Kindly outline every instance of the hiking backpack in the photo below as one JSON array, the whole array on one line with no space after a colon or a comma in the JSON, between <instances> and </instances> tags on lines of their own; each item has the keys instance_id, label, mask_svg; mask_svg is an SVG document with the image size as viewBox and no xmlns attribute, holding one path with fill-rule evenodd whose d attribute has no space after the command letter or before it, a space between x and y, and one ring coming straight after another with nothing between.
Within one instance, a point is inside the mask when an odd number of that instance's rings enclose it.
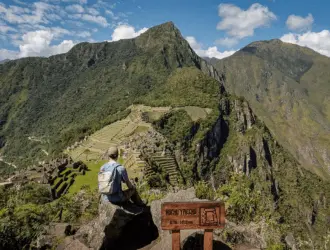
<instances>
[{"instance_id":1,"label":"hiking backpack","mask_svg":"<svg viewBox=\"0 0 330 250\"><path fill-rule=\"evenodd\" d=\"M114 192L114 186L116 178L117 172L117 167L121 165L117 164L112 170L113 171L103 171L98 173L98 184L99 192L103 194L113 194Z\"/></svg>"}]
</instances>

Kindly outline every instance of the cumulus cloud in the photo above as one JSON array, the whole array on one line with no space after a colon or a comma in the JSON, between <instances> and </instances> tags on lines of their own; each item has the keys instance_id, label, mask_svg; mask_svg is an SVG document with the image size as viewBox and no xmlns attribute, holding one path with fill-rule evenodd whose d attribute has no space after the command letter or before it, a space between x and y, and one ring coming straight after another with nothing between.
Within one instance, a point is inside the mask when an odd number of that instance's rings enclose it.
<instances>
[{"instance_id":1,"label":"cumulus cloud","mask_svg":"<svg viewBox=\"0 0 330 250\"><path fill-rule=\"evenodd\" d=\"M308 14L305 18L300 16L292 15L289 16L286 22L288 29L296 31L302 31L306 30L311 29L312 25L314 21L312 14Z\"/></svg>"},{"instance_id":2,"label":"cumulus cloud","mask_svg":"<svg viewBox=\"0 0 330 250\"><path fill-rule=\"evenodd\" d=\"M72 40L65 40L60 43L56 45L51 45L51 43L62 31L53 32L50 30L36 30L38 31L29 32L23 35L19 47L19 51L15 51L3 49L0 50L0 60L7 59L12 59L24 57L35 56L42 56L46 57L57 54L61 53L65 53L71 49L75 44Z\"/></svg>"},{"instance_id":3,"label":"cumulus cloud","mask_svg":"<svg viewBox=\"0 0 330 250\"><path fill-rule=\"evenodd\" d=\"M52 46L50 45L52 40L54 39L54 35L52 32L44 30L40 30L24 34L22 38L23 42L19 47L20 50L19 57L38 56L48 56L60 53L64 53L71 49L74 45L73 41L64 40L63 42L58 45Z\"/></svg>"},{"instance_id":4,"label":"cumulus cloud","mask_svg":"<svg viewBox=\"0 0 330 250\"><path fill-rule=\"evenodd\" d=\"M112 40L110 41L117 41L123 39L129 39L134 38L149 30L146 28L141 29L137 31L136 32L134 27L129 25L123 24L124 25L120 25L115 28L114 31L112 35Z\"/></svg>"},{"instance_id":5,"label":"cumulus cloud","mask_svg":"<svg viewBox=\"0 0 330 250\"><path fill-rule=\"evenodd\" d=\"M238 39L234 38L226 37L227 38L223 38L216 40L215 44L216 43L218 45L224 46L230 48L231 48L236 45L238 44Z\"/></svg>"},{"instance_id":6,"label":"cumulus cloud","mask_svg":"<svg viewBox=\"0 0 330 250\"><path fill-rule=\"evenodd\" d=\"M283 35L280 39L284 42L296 44L301 46L305 46L310 48L326 56L330 57L330 31L328 30L324 30L320 32L313 32L309 31L302 34L298 34L290 33Z\"/></svg>"},{"instance_id":7,"label":"cumulus cloud","mask_svg":"<svg viewBox=\"0 0 330 250\"><path fill-rule=\"evenodd\" d=\"M215 46L204 49L203 48L202 44L199 43L195 38L196 37L188 36L186 39L190 45L193 50L201 57L205 57L221 59L226 57L230 56L236 52L236 51L233 50L229 51L222 51L224 52L219 51L217 47Z\"/></svg>"},{"instance_id":8,"label":"cumulus cloud","mask_svg":"<svg viewBox=\"0 0 330 250\"><path fill-rule=\"evenodd\" d=\"M18 52L5 49L0 49L0 61L7 59L16 59L18 56Z\"/></svg>"},{"instance_id":9,"label":"cumulus cloud","mask_svg":"<svg viewBox=\"0 0 330 250\"><path fill-rule=\"evenodd\" d=\"M82 13L84 12L84 8L80 5L78 4L74 4L72 5L66 6L65 10L66 9L68 11L75 13Z\"/></svg>"},{"instance_id":10,"label":"cumulus cloud","mask_svg":"<svg viewBox=\"0 0 330 250\"><path fill-rule=\"evenodd\" d=\"M228 35L240 39L250 36L254 36L254 30L261 27L269 26L272 21L276 19L276 15L272 12L266 7L260 4L256 3L250 6L247 10L243 10L240 8L232 4L220 4L218 8L218 13L222 20L217 24L217 29L226 31Z\"/></svg>"}]
</instances>

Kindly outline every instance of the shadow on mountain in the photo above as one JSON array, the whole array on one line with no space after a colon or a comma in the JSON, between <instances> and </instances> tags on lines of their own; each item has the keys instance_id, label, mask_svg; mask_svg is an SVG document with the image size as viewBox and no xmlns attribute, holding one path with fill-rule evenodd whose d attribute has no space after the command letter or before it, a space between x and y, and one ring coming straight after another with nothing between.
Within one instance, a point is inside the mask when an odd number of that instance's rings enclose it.
<instances>
[{"instance_id":1,"label":"shadow on mountain","mask_svg":"<svg viewBox=\"0 0 330 250\"><path fill-rule=\"evenodd\" d=\"M120 235L116 239L112 239L112 236L107 233L107 227L105 230L106 237L100 249L115 249L130 250L134 250L142 248L148 245L153 241L158 238L159 234L156 225L154 224L150 210L150 207L147 207L144 212L139 215L135 216L130 222L125 225L121 231Z\"/></svg>"},{"instance_id":2,"label":"shadow on mountain","mask_svg":"<svg viewBox=\"0 0 330 250\"><path fill-rule=\"evenodd\" d=\"M182 250L203 250L204 239L204 235L199 233L195 233L187 238L183 245ZM220 241L214 240L213 241L213 250L231 250L231 248L227 245Z\"/></svg>"}]
</instances>

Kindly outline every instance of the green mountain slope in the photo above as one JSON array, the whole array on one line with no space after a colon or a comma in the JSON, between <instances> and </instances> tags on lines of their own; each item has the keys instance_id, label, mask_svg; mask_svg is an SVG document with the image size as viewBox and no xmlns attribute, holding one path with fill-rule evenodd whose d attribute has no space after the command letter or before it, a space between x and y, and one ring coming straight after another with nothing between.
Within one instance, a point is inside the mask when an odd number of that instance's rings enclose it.
<instances>
[{"instance_id":1,"label":"green mountain slope","mask_svg":"<svg viewBox=\"0 0 330 250\"><path fill-rule=\"evenodd\" d=\"M0 66L0 137L1 153L8 162L18 163L22 166L46 158L45 150L52 157L77 140L111 123L128 115L128 106L139 103L151 106L192 107L206 108L211 111L202 119L193 119L188 109L175 109L161 117L152 120L154 128L167 139L165 147L176 160L187 186L196 186L196 191L201 198L220 199L226 202L229 223L223 234L226 242L237 244L249 240L262 249L286 249L289 243L284 239L294 237L299 249L322 249L323 242L329 238L329 182L302 168L296 159L297 154L290 154L281 144L291 149L303 138L291 139L293 146L287 145L284 137L296 132L287 128L288 119L302 119L299 124L293 123L306 137L318 127L325 144L327 140L325 115L319 109L323 101L304 91L302 78L314 67L323 67L322 61L310 63L313 52L298 47L290 54L283 46L283 54L268 52L267 43L255 43L262 52L256 56L258 49L245 49L225 61L215 62L219 72L196 55L171 22L152 28L138 38L111 43L79 44L68 53L47 58L26 58L8 62ZM20 204L19 191L15 189L11 197L6 190L1 190L4 198L0 205L0 249L2 241L9 246L22 246L30 243L42 225L49 224L58 212L58 203L50 202L47 206ZM17 225L26 223L26 214L31 214L31 210L48 215L42 220L31 220L22 234ZM245 99L228 94L223 87L223 83L233 93L252 92L259 102L247 95L246 99L250 100L252 109ZM77 222L77 218L70 213L58 222ZM278 100L283 106L260 105L274 100ZM309 119L310 107L316 107L315 119ZM297 64L291 58L302 50ZM261 95L265 89L272 94L267 98ZM296 100L295 105L290 109L293 96ZM263 122L270 124L271 134ZM68 209L73 205L69 202L64 204ZM62 199L74 200L66 196ZM307 142L300 146L306 148ZM283 130L276 131L277 126Z\"/></svg>"},{"instance_id":2,"label":"green mountain slope","mask_svg":"<svg viewBox=\"0 0 330 250\"><path fill-rule=\"evenodd\" d=\"M279 39L269 41L255 42L247 46L230 57L222 60L212 59L211 63L220 71L224 73L226 79L224 83L226 90L233 94L246 98L255 112L267 125L280 143L284 145L303 165L321 175L327 175L330 170L330 73L330 59L307 48L281 42Z\"/></svg>"},{"instance_id":3,"label":"green mountain slope","mask_svg":"<svg viewBox=\"0 0 330 250\"><path fill-rule=\"evenodd\" d=\"M194 66L199 65L200 58L195 54L172 23L167 23L151 29L138 38L109 43L105 42L96 44L82 43L77 45L67 53L46 58L27 58L11 61L0 66L0 144L1 152L10 161L22 163L42 159L46 156L42 149L46 150L50 156L61 151L64 147L69 145L90 132L102 127L115 119L124 117L128 113L123 111L140 97L145 95L163 84L174 69L185 66Z\"/></svg>"}]
</instances>

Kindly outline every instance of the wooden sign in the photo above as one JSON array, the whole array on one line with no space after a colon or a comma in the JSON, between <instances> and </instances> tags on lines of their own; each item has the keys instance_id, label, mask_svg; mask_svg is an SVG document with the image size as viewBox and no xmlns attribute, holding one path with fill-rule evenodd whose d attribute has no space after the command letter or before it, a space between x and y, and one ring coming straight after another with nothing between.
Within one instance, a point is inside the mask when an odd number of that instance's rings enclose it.
<instances>
[{"instance_id":1,"label":"wooden sign","mask_svg":"<svg viewBox=\"0 0 330 250\"><path fill-rule=\"evenodd\" d=\"M161 217L161 226L163 230L172 230L172 250L180 250L180 230L187 229L205 229L204 236L204 250L211 250L213 243L213 229L222 228L225 226L225 207L224 203L220 202L182 202L172 203L168 202L162 204Z\"/></svg>"},{"instance_id":2,"label":"wooden sign","mask_svg":"<svg viewBox=\"0 0 330 250\"><path fill-rule=\"evenodd\" d=\"M210 229L223 228L225 224L225 207L223 203L219 202L187 202L183 203L162 203L161 222L161 226L163 230L169 230L192 229Z\"/></svg>"}]
</instances>

